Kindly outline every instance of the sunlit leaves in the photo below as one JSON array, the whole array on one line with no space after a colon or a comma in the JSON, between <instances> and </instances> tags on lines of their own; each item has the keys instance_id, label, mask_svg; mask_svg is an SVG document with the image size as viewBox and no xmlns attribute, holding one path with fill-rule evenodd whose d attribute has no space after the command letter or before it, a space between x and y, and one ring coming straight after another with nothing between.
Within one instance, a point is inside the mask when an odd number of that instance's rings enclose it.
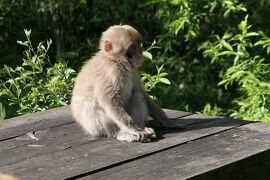
<instances>
[{"instance_id":1,"label":"sunlit leaves","mask_svg":"<svg viewBox=\"0 0 270 180\"><path fill-rule=\"evenodd\" d=\"M5 65L2 72L7 74L7 78L2 80L0 86L0 96L8 98L9 106L17 107L17 114L23 114L46 110L46 109L59 106L66 105L70 101L71 89L74 82L75 71L67 66L67 62L63 61L53 64L49 60L48 52L53 40L48 40L45 42L40 42L35 49L30 39L31 30L25 30L26 40L24 41L16 41L25 47L23 61L22 65L15 68L10 67ZM0 117L2 111L0 107Z\"/></svg>"},{"instance_id":2,"label":"sunlit leaves","mask_svg":"<svg viewBox=\"0 0 270 180\"><path fill-rule=\"evenodd\" d=\"M226 17L230 14L234 12L241 11L242 11L246 12L247 10L244 5L243 3L239 3L239 1L237 0L222 0L221 3L225 10L224 15Z\"/></svg>"},{"instance_id":3,"label":"sunlit leaves","mask_svg":"<svg viewBox=\"0 0 270 180\"><path fill-rule=\"evenodd\" d=\"M4 107L2 102L0 102L0 121L5 119L6 114L5 107Z\"/></svg>"},{"instance_id":4,"label":"sunlit leaves","mask_svg":"<svg viewBox=\"0 0 270 180\"><path fill-rule=\"evenodd\" d=\"M207 103L203 109L202 112L202 114L212 116L217 116L221 114L222 114L222 109L217 107L217 105L213 106L212 107L210 103Z\"/></svg>"},{"instance_id":5,"label":"sunlit leaves","mask_svg":"<svg viewBox=\"0 0 270 180\"><path fill-rule=\"evenodd\" d=\"M266 48L266 50L269 55L270 51L270 39L264 32L260 31L259 32L260 36L261 34L261 39L255 43L255 46L259 46L260 44L265 50Z\"/></svg>"},{"instance_id":6,"label":"sunlit leaves","mask_svg":"<svg viewBox=\"0 0 270 180\"><path fill-rule=\"evenodd\" d=\"M143 52L143 57L152 61L152 54L146 51Z\"/></svg>"},{"instance_id":7,"label":"sunlit leaves","mask_svg":"<svg viewBox=\"0 0 270 180\"><path fill-rule=\"evenodd\" d=\"M262 32L259 33L250 31L252 26L248 24L248 15L245 18L238 26L240 33L233 35L226 32L222 38L217 37L216 41L212 42L206 42L200 47L205 50L203 53L205 57L210 57L213 62L218 62L230 66L225 71L218 85L227 89L232 86L236 86L238 91L240 92L239 97L234 100L236 106L231 114L232 117L241 119L250 120L270 121L270 93L269 89L270 85L270 64L265 62L265 58L261 55L257 55L251 52L254 46L261 46L266 49L267 53L269 53L270 38ZM257 37L260 36L254 44L253 37Z\"/></svg>"},{"instance_id":8,"label":"sunlit leaves","mask_svg":"<svg viewBox=\"0 0 270 180\"><path fill-rule=\"evenodd\" d=\"M158 66L156 67L157 71L157 74L155 75L151 75L147 73L143 72L141 73L142 77L142 81L144 82L144 87L147 92L149 92L154 88L155 88L156 85L160 83L167 84L167 85L171 84L169 80L169 79L165 78L169 75L167 74L169 73L163 72L164 68L164 65L163 65L159 67Z\"/></svg>"}]
</instances>

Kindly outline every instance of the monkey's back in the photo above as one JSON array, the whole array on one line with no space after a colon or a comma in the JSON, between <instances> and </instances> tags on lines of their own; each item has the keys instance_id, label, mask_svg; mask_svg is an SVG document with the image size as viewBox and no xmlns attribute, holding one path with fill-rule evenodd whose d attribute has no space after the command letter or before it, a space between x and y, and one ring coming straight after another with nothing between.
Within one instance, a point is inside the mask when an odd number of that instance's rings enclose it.
<instances>
[{"instance_id":1,"label":"monkey's back","mask_svg":"<svg viewBox=\"0 0 270 180\"><path fill-rule=\"evenodd\" d=\"M108 91L112 90L121 91L120 93L124 96L129 96L132 90L133 86L133 82L134 78L129 76L133 76L138 73L133 71L131 66L127 65L126 59L120 59L116 61L108 57L101 52L98 52L93 58L86 63L78 74L73 91L73 96L82 96L89 99L96 98L102 90Z\"/></svg>"},{"instance_id":2,"label":"monkey's back","mask_svg":"<svg viewBox=\"0 0 270 180\"><path fill-rule=\"evenodd\" d=\"M75 85L73 91L73 96L76 95L78 96L91 97L94 95L93 92L96 81L98 81L98 79L102 79L105 75L104 71L105 71L107 62L106 64L104 61L106 59L100 58L97 57L101 55L96 55L90 60L88 60L82 68L80 72L79 72L75 82Z\"/></svg>"}]
</instances>

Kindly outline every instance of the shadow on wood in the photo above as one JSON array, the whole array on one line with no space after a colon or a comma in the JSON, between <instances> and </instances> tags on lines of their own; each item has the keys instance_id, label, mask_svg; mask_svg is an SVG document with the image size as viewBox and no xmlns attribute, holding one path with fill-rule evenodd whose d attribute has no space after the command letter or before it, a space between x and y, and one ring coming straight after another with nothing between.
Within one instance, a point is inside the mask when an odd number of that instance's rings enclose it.
<instances>
[{"instance_id":1,"label":"shadow on wood","mask_svg":"<svg viewBox=\"0 0 270 180\"><path fill-rule=\"evenodd\" d=\"M185 129L175 130L167 130L157 129L160 138L155 142L149 143L130 143L120 142L113 139L109 139L93 138L84 133L80 127L75 123L71 116L70 110L67 106L43 112L15 118L0 122L0 171L9 174L13 174L22 179L74 179L78 178L93 179L185 179L192 178L217 179L225 177L236 178L241 178L258 177L264 180L265 174L265 170L269 168L270 130L270 124L264 123L252 123L244 121L240 121L219 117L212 117L171 110L165 110L169 117L173 119L185 127Z\"/></svg>"}]
</instances>

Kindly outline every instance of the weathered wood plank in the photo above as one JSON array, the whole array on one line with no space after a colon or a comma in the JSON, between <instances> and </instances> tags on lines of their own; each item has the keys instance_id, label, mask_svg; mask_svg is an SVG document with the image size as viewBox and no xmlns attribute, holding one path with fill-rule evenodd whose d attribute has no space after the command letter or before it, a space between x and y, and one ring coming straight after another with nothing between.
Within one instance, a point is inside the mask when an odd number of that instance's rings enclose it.
<instances>
[{"instance_id":1,"label":"weathered wood plank","mask_svg":"<svg viewBox=\"0 0 270 180\"><path fill-rule=\"evenodd\" d=\"M59 120L58 118L47 120L49 119L44 119L43 115L46 117L50 117L49 115L41 113L37 113L30 117L34 122L33 124L29 123L27 128L25 125L18 122L18 118L11 119L6 123L4 123L3 127L10 128L15 128L11 125L15 125L16 128L20 128L20 130L33 130L26 134L19 136L0 141L0 160L1 158L0 166L15 163L36 156L44 154L58 151L63 148L73 147L73 146L96 140L96 138L91 138L84 133L80 127L74 123L70 117L66 118L64 122L60 120L64 124L60 125L56 122L57 127L49 123L45 125L46 121L51 121L51 122ZM179 117L186 116L191 113L181 112L173 110L165 110L169 117L173 119ZM70 116L70 111L69 113L68 107L63 108L57 108L57 113L61 115L63 113ZM22 121L26 121L27 117L23 117ZM38 118L34 119L37 115L37 117L41 116L40 121ZM50 110L47 114L53 114ZM36 120L40 124L36 126ZM14 123L11 122L14 121Z\"/></svg>"},{"instance_id":2,"label":"weathered wood plank","mask_svg":"<svg viewBox=\"0 0 270 180\"><path fill-rule=\"evenodd\" d=\"M42 112L34 113L30 115L21 116L9 119L6 120L0 123L0 141L22 135L32 131L36 131L66 124L74 121L71 115L70 107L68 106L64 106L66 107L62 107L49 110Z\"/></svg>"},{"instance_id":3,"label":"weathered wood plank","mask_svg":"<svg viewBox=\"0 0 270 180\"><path fill-rule=\"evenodd\" d=\"M4 150L12 149L26 145L30 145L34 143L37 143L44 144L43 140L55 139L55 138L59 139L59 137L75 134L78 135L78 132L81 136L81 138L87 138L88 136L83 133L76 123L71 122L71 123L60 126L52 127L44 130L30 131L30 133L20 136L9 139L2 141L0 141L0 152ZM204 119L204 118L208 118L210 120L214 118L212 117L202 116L205 117L202 119L198 118L197 119L198 115L191 115L193 116L185 117L181 118L181 121L178 121L181 125L186 126L190 126L195 123L200 123L201 121L205 123L208 120ZM172 111L174 114L173 110L168 111L170 112L167 111L172 119L176 117L183 116L185 116L185 111L184 113L180 112L179 113L175 113L176 115L171 114ZM161 130L163 134L166 132ZM170 131L172 130L167 130ZM28 135L30 134L31 136Z\"/></svg>"},{"instance_id":4,"label":"weathered wood plank","mask_svg":"<svg viewBox=\"0 0 270 180\"><path fill-rule=\"evenodd\" d=\"M0 166L2 166L18 162L36 156L44 154L58 151L64 148L74 147L76 145L83 144L87 142L91 142L92 140L96 140L95 138L91 138L85 134L79 126L75 123L66 124L61 126L53 127L48 129L36 131L30 134L30 137L28 134L14 138L3 141L0 142L0 160L1 158ZM201 122L201 120L194 118L198 115L194 115L180 121L180 123L186 126ZM170 130L165 131L156 132L160 134L160 135L168 133ZM207 122L207 120L203 118L203 122Z\"/></svg>"},{"instance_id":5,"label":"weathered wood plank","mask_svg":"<svg viewBox=\"0 0 270 180\"><path fill-rule=\"evenodd\" d=\"M6 120L0 123L0 141L3 140L23 135L29 132L42 130L53 127L59 126L70 123L75 121L73 120L71 113L70 106L66 106L62 107L49 110L42 112L34 113L30 115L21 116L9 119ZM164 109L167 114L169 118L173 119L189 115L192 113L178 111L174 110Z\"/></svg>"},{"instance_id":6,"label":"weathered wood plank","mask_svg":"<svg viewBox=\"0 0 270 180\"><path fill-rule=\"evenodd\" d=\"M222 167L216 168L205 173L194 177L189 179L196 180L209 180L213 179L214 180L218 178L220 180L236 179L239 180L252 180L256 179L261 180L268 180L270 176L270 170L269 172L270 162L270 151L268 150L267 150L254 155L226 165Z\"/></svg>"},{"instance_id":7,"label":"weathered wood plank","mask_svg":"<svg viewBox=\"0 0 270 180\"><path fill-rule=\"evenodd\" d=\"M260 123L253 123L233 129L211 136L187 143L147 157L140 159L96 173L85 175L84 179L139 179L185 179L189 178L194 179L225 179L266 179L270 177L270 173L269 169L270 165L270 124Z\"/></svg>"},{"instance_id":8,"label":"weathered wood plank","mask_svg":"<svg viewBox=\"0 0 270 180\"><path fill-rule=\"evenodd\" d=\"M120 142L110 139L106 139L80 145L79 145L51 153L29 158L29 159L16 163L1 167L0 171L7 172L11 172L14 174L26 179L43 179L46 177L65 178L82 174L90 174L104 168L112 166L116 164L122 163L147 156L190 141L232 128L245 124L247 122L237 121L221 118L217 120L209 118L204 120L204 116L196 115L190 115L192 116L187 116L178 121L179 123L184 124L188 127L184 130L172 132L161 132L161 138L158 142L148 143L126 143Z\"/></svg>"},{"instance_id":9,"label":"weathered wood plank","mask_svg":"<svg viewBox=\"0 0 270 180\"><path fill-rule=\"evenodd\" d=\"M16 139L12 139L5 141L0 142L1 149L0 152L0 167L19 162L38 156L49 153L61 151L75 146L91 142L96 140L99 138L94 138L86 135L77 124L74 123L52 128L45 130L37 131L35 134L34 139L27 135L18 137Z\"/></svg>"}]
</instances>

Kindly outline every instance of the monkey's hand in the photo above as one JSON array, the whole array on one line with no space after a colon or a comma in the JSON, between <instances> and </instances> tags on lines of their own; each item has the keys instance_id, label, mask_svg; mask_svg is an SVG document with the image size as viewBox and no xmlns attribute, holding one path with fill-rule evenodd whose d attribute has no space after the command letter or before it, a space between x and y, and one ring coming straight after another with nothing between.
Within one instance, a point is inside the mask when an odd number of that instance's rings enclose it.
<instances>
[{"instance_id":1,"label":"monkey's hand","mask_svg":"<svg viewBox=\"0 0 270 180\"><path fill-rule=\"evenodd\" d=\"M147 136L149 139L153 139L156 138L156 134L154 130L155 129L153 129L149 127L145 127L144 130L147 135Z\"/></svg>"}]
</instances>

